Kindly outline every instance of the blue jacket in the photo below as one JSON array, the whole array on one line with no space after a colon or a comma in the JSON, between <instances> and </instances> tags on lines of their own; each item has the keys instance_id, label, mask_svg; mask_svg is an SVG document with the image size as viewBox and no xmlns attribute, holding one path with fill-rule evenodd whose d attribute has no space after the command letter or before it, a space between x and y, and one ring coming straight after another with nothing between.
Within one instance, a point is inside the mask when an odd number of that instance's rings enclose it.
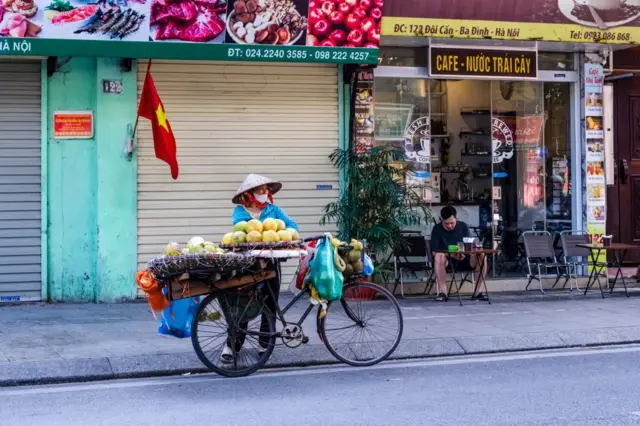
<instances>
[{"instance_id":1,"label":"blue jacket","mask_svg":"<svg viewBox=\"0 0 640 426\"><path fill-rule=\"evenodd\" d=\"M267 207L263 209L260 215L260 220L263 221L268 218L277 219L284 221L286 228L290 228L299 231L298 226L295 221L290 218L282 209L275 205L267 203ZM242 221L249 221L253 219L249 212L242 206L237 206L233 212L232 219L233 225L234 225Z\"/></svg>"}]
</instances>

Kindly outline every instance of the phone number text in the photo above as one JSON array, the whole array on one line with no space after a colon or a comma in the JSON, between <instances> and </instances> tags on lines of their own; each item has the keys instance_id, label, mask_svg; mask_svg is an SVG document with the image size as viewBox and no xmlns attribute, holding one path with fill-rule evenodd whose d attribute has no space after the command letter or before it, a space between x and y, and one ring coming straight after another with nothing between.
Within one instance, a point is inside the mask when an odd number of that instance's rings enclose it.
<instances>
[{"instance_id":1,"label":"phone number text","mask_svg":"<svg viewBox=\"0 0 640 426\"><path fill-rule=\"evenodd\" d=\"M247 48L240 48L235 47L227 49L227 54L228 58L249 59L264 59L304 61L351 62L370 62L373 57L373 53L358 51L351 52L347 49L300 49L284 47L280 48L265 47Z\"/></svg>"}]
</instances>

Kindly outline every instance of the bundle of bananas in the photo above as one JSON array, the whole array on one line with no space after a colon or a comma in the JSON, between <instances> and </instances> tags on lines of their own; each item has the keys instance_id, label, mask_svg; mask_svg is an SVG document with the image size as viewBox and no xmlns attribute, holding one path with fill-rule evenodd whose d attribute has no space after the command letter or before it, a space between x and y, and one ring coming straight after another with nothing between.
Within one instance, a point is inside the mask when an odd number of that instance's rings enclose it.
<instances>
[{"instance_id":1,"label":"bundle of bananas","mask_svg":"<svg viewBox=\"0 0 640 426\"><path fill-rule=\"evenodd\" d=\"M334 261L338 270L342 272L345 277L346 277L356 274L361 274L364 270L363 257L362 252L364 247L362 242L354 239L353 238L349 244L352 248L349 252L339 252L338 248L348 245L336 238L331 237L330 241L335 248L335 256Z\"/></svg>"}]
</instances>

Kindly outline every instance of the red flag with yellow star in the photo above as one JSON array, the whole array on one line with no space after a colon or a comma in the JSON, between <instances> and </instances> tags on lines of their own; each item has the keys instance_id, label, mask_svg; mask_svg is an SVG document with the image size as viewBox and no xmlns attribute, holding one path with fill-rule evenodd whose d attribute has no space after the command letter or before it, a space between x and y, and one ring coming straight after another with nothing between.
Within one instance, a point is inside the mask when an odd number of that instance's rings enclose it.
<instances>
[{"instance_id":1,"label":"red flag with yellow star","mask_svg":"<svg viewBox=\"0 0 640 426\"><path fill-rule=\"evenodd\" d=\"M145 118L151 121L155 152L157 158L166 162L170 167L172 179L177 179L179 171L176 153L176 141L169 122L166 116L163 104L158 94L152 77L150 71L150 64L149 64L144 82L138 110L138 116Z\"/></svg>"}]
</instances>

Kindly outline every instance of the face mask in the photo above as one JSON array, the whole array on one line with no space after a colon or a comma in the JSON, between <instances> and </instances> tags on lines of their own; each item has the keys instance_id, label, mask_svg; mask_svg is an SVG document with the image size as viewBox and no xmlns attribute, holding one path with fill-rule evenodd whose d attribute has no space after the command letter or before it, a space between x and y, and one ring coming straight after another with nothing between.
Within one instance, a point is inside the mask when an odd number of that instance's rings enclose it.
<instances>
[{"instance_id":1,"label":"face mask","mask_svg":"<svg viewBox=\"0 0 640 426\"><path fill-rule=\"evenodd\" d=\"M255 193L253 194L256 200L261 203L266 203L268 199L268 195L266 194L257 194Z\"/></svg>"}]
</instances>

